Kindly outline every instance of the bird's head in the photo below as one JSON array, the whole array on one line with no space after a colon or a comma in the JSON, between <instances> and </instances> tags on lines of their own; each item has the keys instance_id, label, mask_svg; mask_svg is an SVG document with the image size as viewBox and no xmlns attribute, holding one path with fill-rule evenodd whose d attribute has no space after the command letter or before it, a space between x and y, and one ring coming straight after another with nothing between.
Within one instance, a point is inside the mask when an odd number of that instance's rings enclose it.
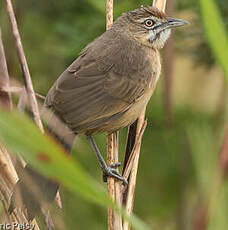
<instances>
[{"instance_id":1,"label":"bird's head","mask_svg":"<svg viewBox=\"0 0 228 230\"><path fill-rule=\"evenodd\" d=\"M141 7L132 11L123 14L122 16L127 23L126 28L131 34L137 40L144 45L152 47L158 49L162 48L169 37L171 32L171 28L180 26L189 23L183 20L169 17L164 13L160 11L156 8L151 6L141 6Z\"/></svg>"}]
</instances>

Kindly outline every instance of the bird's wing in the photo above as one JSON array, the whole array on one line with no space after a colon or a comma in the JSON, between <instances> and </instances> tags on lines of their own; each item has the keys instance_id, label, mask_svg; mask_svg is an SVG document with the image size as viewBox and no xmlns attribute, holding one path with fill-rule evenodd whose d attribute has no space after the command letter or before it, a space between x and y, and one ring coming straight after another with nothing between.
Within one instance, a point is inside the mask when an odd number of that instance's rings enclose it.
<instances>
[{"instance_id":1,"label":"bird's wing","mask_svg":"<svg viewBox=\"0 0 228 230\"><path fill-rule=\"evenodd\" d=\"M118 69L117 63L122 63L118 56L118 61L112 60L107 60L106 64L102 65L92 57L84 53L69 66L69 67L60 77L55 83L49 92L46 99L46 105L53 108L62 119L74 130L88 128L88 124L93 124L93 128L97 127L112 119L114 119L118 117L130 108L132 104L142 96L144 92L149 86L152 76L150 64L146 63L137 70L136 71L135 66L129 66L130 77L126 72L121 73Z\"/></svg>"}]
</instances>

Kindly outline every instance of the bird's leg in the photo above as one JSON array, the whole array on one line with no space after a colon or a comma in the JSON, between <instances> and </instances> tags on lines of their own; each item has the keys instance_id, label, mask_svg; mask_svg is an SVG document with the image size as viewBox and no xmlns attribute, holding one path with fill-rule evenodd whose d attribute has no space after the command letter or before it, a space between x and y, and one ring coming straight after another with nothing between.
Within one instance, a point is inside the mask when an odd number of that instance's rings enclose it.
<instances>
[{"instance_id":1,"label":"bird's leg","mask_svg":"<svg viewBox=\"0 0 228 230\"><path fill-rule=\"evenodd\" d=\"M88 138L92 147L97 158L101 168L103 172L103 179L106 183L107 181L107 177L112 177L117 179L121 181L126 185L129 183L117 172L115 168L120 166L122 164L119 162L110 166L107 166L107 165L100 152L96 144L94 139L91 135L87 135Z\"/></svg>"}]
</instances>

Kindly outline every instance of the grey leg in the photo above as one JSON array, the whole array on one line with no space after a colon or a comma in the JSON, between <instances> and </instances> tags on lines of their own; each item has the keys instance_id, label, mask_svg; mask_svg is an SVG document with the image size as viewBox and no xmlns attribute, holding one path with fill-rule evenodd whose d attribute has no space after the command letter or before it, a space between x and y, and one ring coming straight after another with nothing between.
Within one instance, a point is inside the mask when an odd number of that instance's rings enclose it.
<instances>
[{"instance_id":1,"label":"grey leg","mask_svg":"<svg viewBox=\"0 0 228 230\"><path fill-rule=\"evenodd\" d=\"M126 185L129 183L116 171L115 167L121 166L119 162L113 165L109 166L108 167L100 152L96 144L94 139L91 135L87 135L88 138L92 147L97 158L101 168L103 172L103 175L104 181L107 181L107 177L112 177L117 179L121 181Z\"/></svg>"}]
</instances>

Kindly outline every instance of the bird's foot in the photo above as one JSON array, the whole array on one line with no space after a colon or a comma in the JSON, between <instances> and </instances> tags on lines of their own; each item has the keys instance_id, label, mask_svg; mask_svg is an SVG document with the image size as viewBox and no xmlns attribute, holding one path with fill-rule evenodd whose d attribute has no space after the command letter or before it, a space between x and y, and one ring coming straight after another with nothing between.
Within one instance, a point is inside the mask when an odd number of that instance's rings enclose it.
<instances>
[{"instance_id":1,"label":"bird's foot","mask_svg":"<svg viewBox=\"0 0 228 230\"><path fill-rule=\"evenodd\" d=\"M122 163L118 162L109 166L108 167L102 156L95 142L94 138L90 135L88 135L88 138L90 142L96 156L103 172L103 181L106 182L107 182L107 177L112 177L123 182L126 186L128 184L127 180L117 172L116 168L120 166L121 164Z\"/></svg>"},{"instance_id":2,"label":"bird's foot","mask_svg":"<svg viewBox=\"0 0 228 230\"><path fill-rule=\"evenodd\" d=\"M116 162L118 163L111 164L110 167L115 169L119 167L120 165L121 167L121 162Z\"/></svg>"},{"instance_id":3,"label":"bird's foot","mask_svg":"<svg viewBox=\"0 0 228 230\"><path fill-rule=\"evenodd\" d=\"M103 171L103 181L106 182L107 182L107 178L110 177L112 177L118 180L123 182L125 184L123 185L128 185L128 183L126 179L117 172L116 168L120 166L122 164L119 162L117 163L116 163L106 167Z\"/></svg>"}]
</instances>

